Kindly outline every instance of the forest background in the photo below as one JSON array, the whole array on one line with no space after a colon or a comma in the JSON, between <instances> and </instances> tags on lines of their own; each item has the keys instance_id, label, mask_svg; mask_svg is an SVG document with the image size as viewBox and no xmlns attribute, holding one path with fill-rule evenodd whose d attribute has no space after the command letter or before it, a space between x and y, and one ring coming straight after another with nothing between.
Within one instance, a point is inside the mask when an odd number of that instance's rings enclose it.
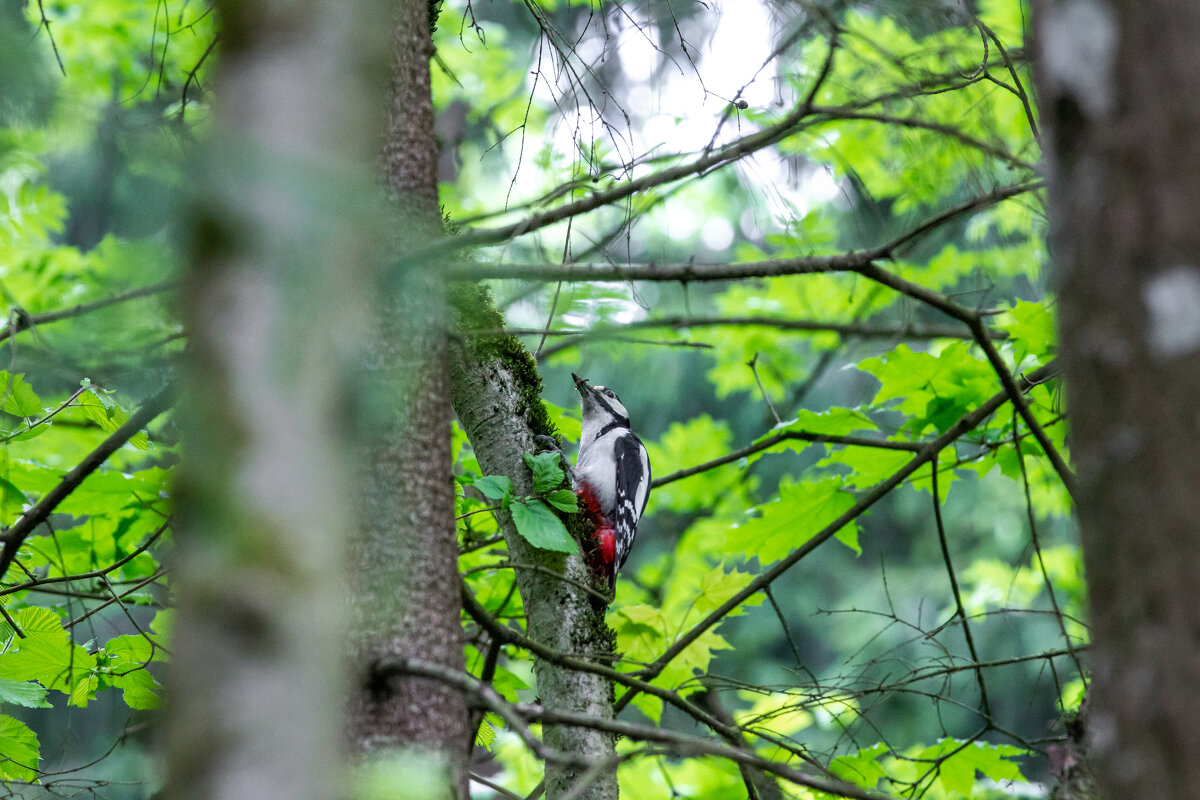
<instances>
[{"instance_id":1,"label":"forest background","mask_svg":"<svg viewBox=\"0 0 1200 800\"><path fill-rule=\"evenodd\" d=\"M1187 723L1172 718L1187 652L1155 655L1191 628L1186 608L1196 557L1176 487L1189 485L1189 461L1165 478L1152 441L1193 434L1200 282L1182 246L1145 250L1149 283L1109 281L1117 295L1138 298L1128 331L1072 287L1074 244L1066 224L1052 265L1046 181L1073 179L1094 122L1116 130L1126 91L1111 63L1126 16L1082 0L1032 10L1015 0L958 3L370 2L351 13L335 3L226 4L4 1L0 6L0 288L8 308L0 461L0 777L11 796L437 796L468 781L472 795L561 797L1043 797L1086 763L1078 728L1071 728L1099 660L1113 686L1126 662L1178 664L1137 705L1170 731L1140 751L1120 710L1102 718L1118 728L1106 751L1139 752L1118 778L1143 788L1186 784L1177 747ZM580 435L572 371L619 391L656 473L631 560L605 613L582 563L582 534L553 457L522 458L553 427L569 449ZM1106 498L1160 533L1123 545L1100 531L1087 551L1111 604L1088 608L1076 505L1101 518ZM1135 419L1104 438L1078 479L1067 435L1073 418ZM1114 386L1141 387L1144 404L1087 383L1072 407L1062 362L1112 367ZM1134 357L1098 346L1059 347L1059 333L1090 324L1123 333L1139 329ZM351 697L350 741L374 756L352 773L336 769L346 697ZM1169 598L1141 597L1145 568L1169 566ZM390 716L406 696L438 707L414 727ZM1135 628L1148 638L1142 659L1103 660ZM1110 492L1096 451L1140 478ZM1034 29L1048 42L1034 83ZM1097 615L1112 639L1092 645ZM1168 110L1194 116L1186 96Z\"/></svg>"}]
</instances>

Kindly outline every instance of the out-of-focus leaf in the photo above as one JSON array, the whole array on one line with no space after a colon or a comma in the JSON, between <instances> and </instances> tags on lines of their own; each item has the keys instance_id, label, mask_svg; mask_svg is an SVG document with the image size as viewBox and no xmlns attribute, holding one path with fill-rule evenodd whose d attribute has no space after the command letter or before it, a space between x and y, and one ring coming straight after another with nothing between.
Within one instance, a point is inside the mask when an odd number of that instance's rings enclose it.
<instances>
[{"instance_id":1,"label":"out-of-focus leaf","mask_svg":"<svg viewBox=\"0 0 1200 800\"><path fill-rule=\"evenodd\" d=\"M25 381L23 374L12 374L5 370L0 370L0 394L3 398L3 402L0 407L4 412L27 418L40 416L44 410L42 402L29 383Z\"/></svg>"}]
</instances>

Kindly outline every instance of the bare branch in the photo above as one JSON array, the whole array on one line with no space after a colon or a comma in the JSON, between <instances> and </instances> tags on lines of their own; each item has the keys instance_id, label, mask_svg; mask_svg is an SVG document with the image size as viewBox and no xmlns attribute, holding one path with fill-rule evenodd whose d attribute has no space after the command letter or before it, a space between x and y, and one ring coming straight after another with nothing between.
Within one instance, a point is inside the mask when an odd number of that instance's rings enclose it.
<instances>
[{"instance_id":1,"label":"bare branch","mask_svg":"<svg viewBox=\"0 0 1200 800\"><path fill-rule=\"evenodd\" d=\"M581 757L552 750L533 735L528 726L531 721L608 731L635 740L671 745L673 752L683 755L697 754L717 756L769 772L800 786L855 800L887 800L887 796L863 790L850 784L809 775L787 765L772 761L745 750L710 740L661 728L614 720L605 720L579 712L548 708L535 704L509 704L492 687L482 684L470 675L450 670L439 664L411 658L390 658L375 664L375 673L382 676L393 674L416 675L442 681L460 690L474 702L499 715L534 753L546 760L577 764Z\"/></svg>"},{"instance_id":2,"label":"bare branch","mask_svg":"<svg viewBox=\"0 0 1200 800\"><path fill-rule=\"evenodd\" d=\"M67 582L73 582L103 577L119 568L150 548L172 524L169 518L141 544L124 557L106 567L89 572L76 574L44 578L35 578L19 584L0 590L0 596L28 590L46 591L41 587L52 584Z\"/></svg>"},{"instance_id":3,"label":"bare branch","mask_svg":"<svg viewBox=\"0 0 1200 800\"><path fill-rule=\"evenodd\" d=\"M593 340L626 340L622 331L664 328L693 328L731 326L742 327L768 327L780 330L817 333L835 333L844 337L893 340L972 339L973 335L959 326L909 323L897 325L811 320L793 320L768 317L695 317L673 316L642 320L611 328L602 327L583 330L560 330L511 329L496 331L464 331L464 335L496 335L503 334L560 336L565 340L543 349L541 359ZM989 336L1003 341L1008 335L1006 331L989 328Z\"/></svg>"},{"instance_id":4,"label":"bare branch","mask_svg":"<svg viewBox=\"0 0 1200 800\"><path fill-rule=\"evenodd\" d=\"M45 521L55 508L110 456L139 432L151 421L170 406L172 399L171 389L165 389L145 402L130 418L90 453L35 505L29 509L10 527L0 535L3 546L0 556L0 579L15 558L19 548L38 525Z\"/></svg>"},{"instance_id":5,"label":"bare branch","mask_svg":"<svg viewBox=\"0 0 1200 800\"><path fill-rule=\"evenodd\" d=\"M116 304L169 291L179 286L179 281L164 281L124 292L94 301L80 304L65 309L31 314L21 309L15 309L11 323L0 331L0 342L20 332L39 325L79 316Z\"/></svg>"},{"instance_id":6,"label":"bare branch","mask_svg":"<svg viewBox=\"0 0 1200 800\"><path fill-rule=\"evenodd\" d=\"M623 265L605 263L535 264L458 262L446 264L444 273L448 280L511 279L552 281L718 281L844 271L856 271L873 278L863 271L877 261L890 260L900 249L944 224L963 215L1041 188L1043 183L1035 181L1000 188L964 202L934 216L880 247L829 255L806 256L738 263L631 264ZM898 278L897 282L923 292L925 296L939 298L940 302L966 313L972 313L943 298L940 294ZM455 238L455 244L470 244L469 235Z\"/></svg>"},{"instance_id":7,"label":"bare branch","mask_svg":"<svg viewBox=\"0 0 1200 800\"><path fill-rule=\"evenodd\" d=\"M962 625L963 635L973 662L979 663L980 659L971 629L969 620L964 607L956 573L951 557L941 510L941 502L938 485L938 461L936 453L931 460L931 490L935 521L940 547L955 603L956 613ZM975 669L975 675L980 697L981 710L987 719L991 719L990 704L982 669Z\"/></svg>"},{"instance_id":8,"label":"bare branch","mask_svg":"<svg viewBox=\"0 0 1200 800\"><path fill-rule=\"evenodd\" d=\"M736 461L785 441L792 440L903 451L920 452L924 446L918 443L901 442L853 436L824 434L801 431L783 431L726 455L701 464L672 473L653 481L652 489Z\"/></svg>"}]
</instances>

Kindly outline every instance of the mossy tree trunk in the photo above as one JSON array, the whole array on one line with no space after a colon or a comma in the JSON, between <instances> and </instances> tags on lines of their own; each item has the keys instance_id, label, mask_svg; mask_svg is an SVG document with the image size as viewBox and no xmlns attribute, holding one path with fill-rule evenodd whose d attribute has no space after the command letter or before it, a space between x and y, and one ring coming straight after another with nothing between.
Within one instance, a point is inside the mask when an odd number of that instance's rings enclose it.
<instances>
[{"instance_id":1,"label":"mossy tree trunk","mask_svg":"<svg viewBox=\"0 0 1200 800\"><path fill-rule=\"evenodd\" d=\"M533 495L532 480L522 455L540 450L534 436L555 433L540 399L542 385L532 355L513 337L473 337L452 349L454 406L484 474L504 475L512 479L516 494ZM516 569L515 576L526 614L528 636L557 652L602 661L613 652L613 636L605 622L603 608L594 606L585 590L554 576L560 574L586 587L590 580L582 555L570 556L534 548L523 539L506 516L500 521L510 557L515 564L539 565L546 570ZM545 743L571 760L545 763L545 792L548 800L555 800L569 793L581 800L614 800L618 797L614 736L598 730L546 725L543 736ZM534 659L539 702L550 709L579 712L600 720L613 719L613 684L606 678L561 667L545 659ZM462 329L495 330L505 327L486 290L477 286L461 286L452 290L451 304Z\"/></svg>"},{"instance_id":2,"label":"mossy tree trunk","mask_svg":"<svg viewBox=\"0 0 1200 800\"><path fill-rule=\"evenodd\" d=\"M1200 138L1200 4L1165 0L1044 0L1036 6L1037 62L1041 107L1050 131L1052 220L1060 293L1059 316L1073 454L1078 474L1077 501L1089 591L1092 629L1090 707L1087 742L1101 795L1109 798L1152 797L1164 800L1200 797L1200 572L1200 459L1195 454L1200 428Z\"/></svg>"}]
</instances>

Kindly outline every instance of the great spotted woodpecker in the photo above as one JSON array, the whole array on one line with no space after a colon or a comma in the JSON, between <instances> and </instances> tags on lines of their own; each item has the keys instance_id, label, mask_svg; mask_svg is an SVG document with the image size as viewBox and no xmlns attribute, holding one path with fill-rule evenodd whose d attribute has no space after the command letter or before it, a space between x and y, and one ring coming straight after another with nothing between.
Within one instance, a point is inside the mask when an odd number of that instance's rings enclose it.
<instances>
[{"instance_id":1,"label":"great spotted woodpecker","mask_svg":"<svg viewBox=\"0 0 1200 800\"><path fill-rule=\"evenodd\" d=\"M638 523L646 505L651 481L651 471L646 449L630 428L628 412L612 390L603 386L589 386L587 380L572 374L582 404L582 432L575 470L576 490L587 512L595 522L599 566L607 579L609 591L613 591L617 572L627 559L635 537Z\"/></svg>"}]
</instances>

